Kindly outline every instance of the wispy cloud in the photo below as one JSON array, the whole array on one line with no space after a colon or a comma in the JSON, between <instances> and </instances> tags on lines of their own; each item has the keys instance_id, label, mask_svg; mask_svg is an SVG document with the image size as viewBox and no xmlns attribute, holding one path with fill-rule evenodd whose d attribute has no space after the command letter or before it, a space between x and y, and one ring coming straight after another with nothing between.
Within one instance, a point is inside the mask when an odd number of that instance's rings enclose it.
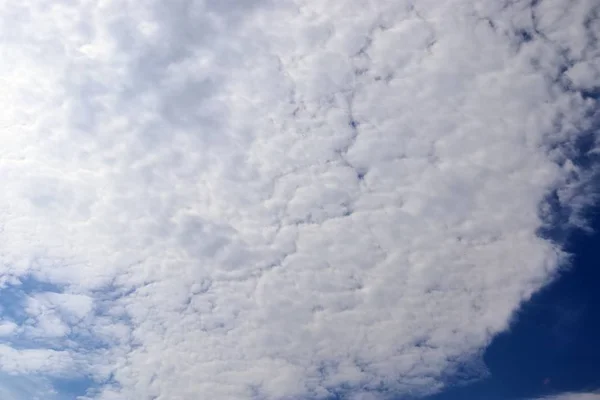
<instances>
[{"instance_id":1,"label":"wispy cloud","mask_svg":"<svg viewBox=\"0 0 600 400\"><path fill-rule=\"evenodd\" d=\"M94 399L230 399L325 398L333 393L379 398L391 392L421 394L440 389L458 364L468 362L498 332L505 329L518 304L552 277L564 256L556 243L538 235L558 206L568 212L570 224L580 224L576 211L591 200L584 187L594 171L580 163L573 149L598 121L593 93L600 78L597 15L590 0L500 1L491 0L403 1L328 0L324 1L41 1L0 2L0 40L2 88L0 95L0 173L4 187L0 202L1 282L6 291L21 287L24 295L15 297L1 325L0 371L21 376L87 376L95 381ZM26 288L27 279L40 285Z\"/></svg>"},{"instance_id":2,"label":"wispy cloud","mask_svg":"<svg viewBox=\"0 0 600 400\"><path fill-rule=\"evenodd\" d=\"M600 399L600 393L596 392L573 392L569 393L565 393L552 396L543 397L542 399L549 400L596 400Z\"/></svg>"}]
</instances>

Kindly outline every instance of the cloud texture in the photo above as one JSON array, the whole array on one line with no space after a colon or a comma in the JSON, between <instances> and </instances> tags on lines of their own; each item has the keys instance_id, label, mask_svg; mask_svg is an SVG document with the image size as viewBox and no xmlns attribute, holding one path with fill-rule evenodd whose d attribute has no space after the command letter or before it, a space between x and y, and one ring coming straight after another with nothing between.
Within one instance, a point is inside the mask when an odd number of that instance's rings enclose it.
<instances>
[{"instance_id":1,"label":"cloud texture","mask_svg":"<svg viewBox=\"0 0 600 400\"><path fill-rule=\"evenodd\" d=\"M588 393L582 392L580 393L566 393L558 395L553 396L543 397L543 399L552 400L596 400L600 399L600 394L597 392L590 392Z\"/></svg>"},{"instance_id":2,"label":"cloud texture","mask_svg":"<svg viewBox=\"0 0 600 400\"><path fill-rule=\"evenodd\" d=\"M599 7L594 0L421 0L147 1L105 0L39 1L0 1L1 106L0 121L0 174L4 186L0 199L1 285L14 301L2 303L0 370L6 374L57 379L91 377L95 383L85 398L101 400L277 399L324 398L334 395L385 399L390 393L419 395L438 390L465 365L476 365L477 355L495 333L507 328L513 310L554 274L563 255L555 244L539 235L560 209L569 224L581 225L577 211L592 199L585 189L594 167L577 160L584 142L588 158L596 151L594 128L600 78Z\"/></svg>"}]
</instances>

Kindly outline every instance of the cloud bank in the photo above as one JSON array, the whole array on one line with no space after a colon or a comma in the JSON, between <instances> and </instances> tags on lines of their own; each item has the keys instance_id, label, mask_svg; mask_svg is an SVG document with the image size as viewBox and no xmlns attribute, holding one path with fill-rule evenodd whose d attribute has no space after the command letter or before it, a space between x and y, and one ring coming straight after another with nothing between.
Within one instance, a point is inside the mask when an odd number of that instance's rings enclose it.
<instances>
[{"instance_id":1,"label":"cloud bank","mask_svg":"<svg viewBox=\"0 0 600 400\"><path fill-rule=\"evenodd\" d=\"M336 0L170 1L82 0L47 2L0 2L1 106L0 276L2 304L0 371L12 376L94 380L85 399L214 399L385 398L393 394L422 395L438 390L472 362L494 334L506 329L517 306L554 275L564 255L556 244L540 235L560 209L569 225L582 225L578 211L593 199L585 189L595 166L579 161L583 143L588 159L596 154L597 96L600 79L599 10L594 0L499 1L495 0L399 1Z\"/></svg>"}]
</instances>

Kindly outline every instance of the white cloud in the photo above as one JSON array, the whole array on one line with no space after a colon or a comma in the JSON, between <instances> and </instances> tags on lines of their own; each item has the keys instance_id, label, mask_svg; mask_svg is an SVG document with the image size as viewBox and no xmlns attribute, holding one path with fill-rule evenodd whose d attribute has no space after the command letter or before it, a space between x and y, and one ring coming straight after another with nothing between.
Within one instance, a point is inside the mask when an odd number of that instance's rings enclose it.
<instances>
[{"instance_id":1,"label":"white cloud","mask_svg":"<svg viewBox=\"0 0 600 400\"><path fill-rule=\"evenodd\" d=\"M65 374L73 373L76 367L74 361L66 351L59 351L48 349L30 349L18 350L4 344L0 344L0 362L2 371L12 374L43 373L53 376L62 376Z\"/></svg>"},{"instance_id":2,"label":"white cloud","mask_svg":"<svg viewBox=\"0 0 600 400\"><path fill-rule=\"evenodd\" d=\"M28 293L23 308L30 319L21 324L31 348L0 346L1 370L12 373L89 373L99 384L95 399L196 399L201 392L215 399L325 397L330 390L352 389L359 398L375 397L382 386L396 392L425 393L442 387L444 374L486 345L494 334L506 328L513 310L554 274L563 255L556 245L536 234L544 222L540 204L555 190L564 204L585 204L589 199L581 189L591 171L581 169L568 150L592 124L597 103L580 92L593 90L599 54L591 1L544 0L532 7L529 1L456 0L411 2L346 0L269 2L151 1L4 2L0 4L0 52L7 61L0 66L3 89L0 93L0 170L4 188L0 201L2 281L27 277L59 286L65 293Z\"/></svg>"},{"instance_id":3,"label":"white cloud","mask_svg":"<svg viewBox=\"0 0 600 400\"><path fill-rule=\"evenodd\" d=\"M56 392L53 388L51 383L45 378L4 374L0 374L0 397L4 400L66 400L67 398Z\"/></svg>"},{"instance_id":4,"label":"white cloud","mask_svg":"<svg viewBox=\"0 0 600 400\"><path fill-rule=\"evenodd\" d=\"M557 395L551 396L543 397L543 399L554 400L596 400L600 399L600 394L596 392L592 392L586 393L581 392L579 393L573 392L571 393L565 393Z\"/></svg>"},{"instance_id":5,"label":"white cloud","mask_svg":"<svg viewBox=\"0 0 600 400\"><path fill-rule=\"evenodd\" d=\"M29 333L35 336L48 337L61 337L69 334L71 330L69 325L80 325L92 310L92 299L87 296L62 293L48 292L42 292L29 297L26 302L25 311L31 318Z\"/></svg>"},{"instance_id":6,"label":"white cloud","mask_svg":"<svg viewBox=\"0 0 600 400\"><path fill-rule=\"evenodd\" d=\"M4 321L0 322L0 336L4 336L12 334L18 327L14 322L10 321Z\"/></svg>"}]
</instances>

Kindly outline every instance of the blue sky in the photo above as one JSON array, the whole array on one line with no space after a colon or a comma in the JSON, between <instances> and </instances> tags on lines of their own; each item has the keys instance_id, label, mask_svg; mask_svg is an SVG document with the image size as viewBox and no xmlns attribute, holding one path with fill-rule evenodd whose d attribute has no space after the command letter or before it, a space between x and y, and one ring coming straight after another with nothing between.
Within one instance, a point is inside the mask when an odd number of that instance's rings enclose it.
<instances>
[{"instance_id":1,"label":"blue sky","mask_svg":"<svg viewBox=\"0 0 600 400\"><path fill-rule=\"evenodd\" d=\"M521 306L514 316L509 329L495 337L483 352L483 360L488 370L489 375L473 384L453 386L425 399L434 400L482 399L500 400L536 398L564 393L584 393L600 391L600 348L597 344L600 336L600 321L598 317L598 305L600 301L600 293L595 286L600 278L600 206L596 201L583 212L588 225L585 229L564 229L564 225L558 224L552 228L541 231L541 235L557 242L571 255L558 271L553 281L539 291ZM590 151L589 142L575 149L579 156L574 160L581 165L592 166L598 163L598 155ZM554 221L560 221L565 209L555 208ZM590 190L597 193L600 183L595 177ZM589 97L598 100L598 94L590 92ZM597 133L593 127L589 138L594 138Z\"/></svg>"},{"instance_id":2,"label":"blue sky","mask_svg":"<svg viewBox=\"0 0 600 400\"><path fill-rule=\"evenodd\" d=\"M573 232L567 248L573 255L572 265L562 271L553 283L543 289L522 306L509 330L497 336L485 350L484 359L490 375L477 383L444 391L426 399L435 400L482 399L498 400L521 399L553 395L565 392L591 392L600 390L600 379L598 372L600 365L600 350L597 345L600 329L597 306L600 302L600 295L595 284L600 278L598 263L600 259L600 207L596 206L589 211L593 233Z\"/></svg>"}]
</instances>

